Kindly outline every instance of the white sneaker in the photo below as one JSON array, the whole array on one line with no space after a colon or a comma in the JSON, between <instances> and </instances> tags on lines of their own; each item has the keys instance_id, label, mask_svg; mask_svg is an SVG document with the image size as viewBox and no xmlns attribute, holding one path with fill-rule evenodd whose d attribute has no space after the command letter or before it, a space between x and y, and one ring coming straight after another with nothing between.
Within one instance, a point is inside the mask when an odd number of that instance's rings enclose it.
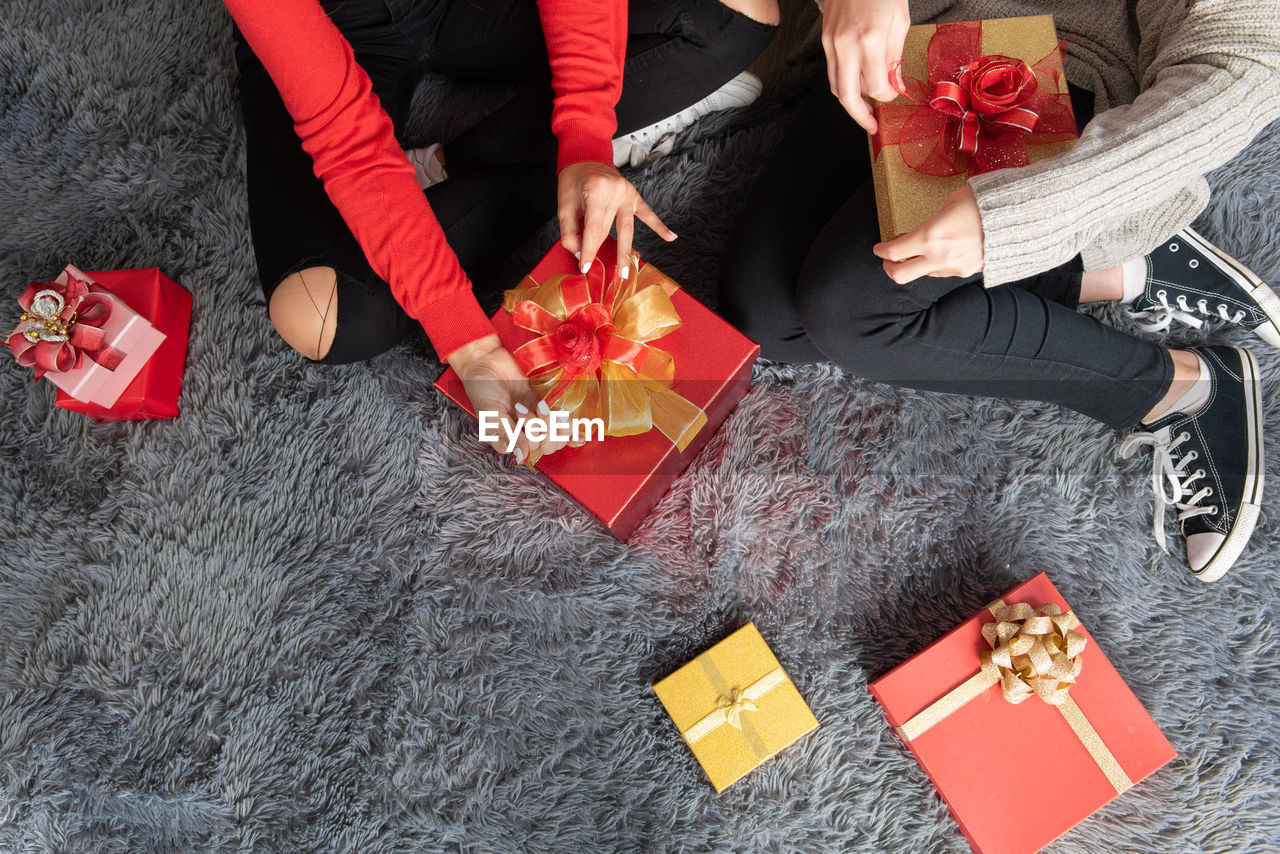
<instances>
[{"instance_id":1,"label":"white sneaker","mask_svg":"<svg viewBox=\"0 0 1280 854\"><path fill-rule=\"evenodd\" d=\"M424 190L447 179L447 173L444 167L444 157L441 144L437 143L424 148L410 149L404 151L409 161L414 167L416 180L420 187Z\"/></svg>"},{"instance_id":2,"label":"white sneaker","mask_svg":"<svg viewBox=\"0 0 1280 854\"><path fill-rule=\"evenodd\" d=\"M714 112L746 106L754 102L762 92L763 85L761 79L752 73L744 71L711 94L689 107L667 118L632 133L619 137L613 141L614 165L619 168L628 165L636 168L649 160L671 153L676 136L700 118Z\"/></svg>"}]
</instances>

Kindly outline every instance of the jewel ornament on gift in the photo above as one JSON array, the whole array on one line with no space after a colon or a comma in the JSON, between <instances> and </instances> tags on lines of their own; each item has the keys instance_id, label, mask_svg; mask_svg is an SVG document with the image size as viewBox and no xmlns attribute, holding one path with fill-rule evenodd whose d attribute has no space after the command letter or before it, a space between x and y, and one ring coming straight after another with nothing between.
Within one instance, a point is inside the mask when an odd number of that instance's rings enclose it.
<instances>
[{"instance_id":1,"label":"jewel ornament on gift","mask_svg":"<svg viewBox=\"0 0 1280 854\"><path fill-rule=\"evenodd\" d=\"M900 94L913 103L878 105L875 111L880 130L873 136L873 160L884 147L898 145L904 162L915 171L932 176L972 175L1029 163L1028 146L1053 143L1075 138L1075 123L1068 94L1059 92L1057 70L1046 62L1060 51L1063 41L1047 56L1032 65L1012 56L982 54L982 21L939 24L927 47L927 81L905 76Z\"/></svg>"},{"instance_id":2,"label":"jewel ornament on gift","mask_svg":"<svg viewBox=\"0 0 1280 854\"><path fill-rule=\"evenodd\" d=\"M606 436L629 436L657 429L682 451L707 422L705 411L672 390L675 368L673 356L649 343L678 329L682 324L669 296L679 287L650 264L640 267L638 255L633 252L627 267L639 273L625 279L616 273L606 283L603 263L590 265L588 273L552 276L540 284L527 277L520 287L505 292L504 307L517 327L536 334L512 353L537 393L547 403L579 418L603 420Z\"/></svg>"},{"instance_id":3,"label":"jewel ornament on gift","mask_svg":"<svg viewBox=\"0 0 1280 854\"><path fill-rule=\"evenodd\" d=\"M90 291L88 282L70 275L64 285L54 281L30 284L18 300L23 309L18 328L5 341L21 365L34 368L36 380L48 373L60 374L80 367L86 357L108 370L116 370L125 355L106 343L105 325L114 311L110 296Z\"/></svg>"}]
</instances>

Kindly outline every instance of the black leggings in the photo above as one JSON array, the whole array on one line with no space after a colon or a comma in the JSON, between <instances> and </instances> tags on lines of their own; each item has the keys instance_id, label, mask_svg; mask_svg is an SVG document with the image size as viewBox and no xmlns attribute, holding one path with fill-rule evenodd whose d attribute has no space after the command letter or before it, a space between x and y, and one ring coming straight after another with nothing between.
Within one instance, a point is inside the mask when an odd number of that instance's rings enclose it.
<instances>
[{"instance_id":1,"label":"black leggings","mask_svg":"<svg viewBox=\"0 0 1280 854\"><path fill-rule=\"evenodd\" d=\"M475 282L556 213L556 141L550 130L552 92L545 44L534 0L322 0L322 5L349 42L400 135L410 117L410 98L423 75L430 72L476 79L525 83L511 100L448 146L449 179L427 190L428 200L463 268ZM337 274L337 327L332 345L322 362L343 363L367 359L391 347L415 327L370 265L319 181L293 129L293 123L265 69L237 33L240 94L245 123L250 224L260 277L268 301L280 281L293 272L313 266L333 267ZM620 135L637 130L695 103L745 69L767 46L775 28L734 12L715 0L631 0L623 93L616 109ZM503 287L492 284L476 295L487 308L494 309Z\"/></svg>"},{"instance_id":2,"label":"black leggings","mask_svg":"<svg viewBox=\"0 0 1280 854\"><path fill-rule=\"evenodd\" d=\"M1118 428L1131 428L1168 392L1174 366L1166 349L1113 329L1078 311L1082 266L1078 257L1057 268L1007 286L985 289L980 275L963 279L925 277L901 286L888 277L871 247L880 240L866 133L851 120L822 82L807 98L785 140L752 190L723 263L718 301L726 317L761 345L763 356L784 362L833 362L861 377L924 390L1057 403ZM1072 100L1081 126L1091 117L1090 95L1073 87Z\"/></svg>"}]
</instances>

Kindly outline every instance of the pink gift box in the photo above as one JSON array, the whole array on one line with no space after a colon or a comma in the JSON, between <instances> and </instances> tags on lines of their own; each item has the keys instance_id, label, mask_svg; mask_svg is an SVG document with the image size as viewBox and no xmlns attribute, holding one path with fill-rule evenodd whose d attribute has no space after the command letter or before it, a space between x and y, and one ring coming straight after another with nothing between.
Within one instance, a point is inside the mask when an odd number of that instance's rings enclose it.
<instances>
[{"instance_id":1,"label":"pink gift box","mask_svg":"<svg viewBox=\"0 0 1280 854\"><path fill-rule=\"evenodd\" d=\"M68 265L54 282L65 287L71 276L88 284L90 291L108 296L113 304L111 313L101 327L105 335L105 344L124 354L123 359L111 370L85 356L81 357L79 366L63 371L48 371L43 375L65 393L82 402L109 408L114 405L164 341L166 336L124 302L74 266ZM29 324L24 322L15 331L21 333Z\"/></svg>"}]
</instances>

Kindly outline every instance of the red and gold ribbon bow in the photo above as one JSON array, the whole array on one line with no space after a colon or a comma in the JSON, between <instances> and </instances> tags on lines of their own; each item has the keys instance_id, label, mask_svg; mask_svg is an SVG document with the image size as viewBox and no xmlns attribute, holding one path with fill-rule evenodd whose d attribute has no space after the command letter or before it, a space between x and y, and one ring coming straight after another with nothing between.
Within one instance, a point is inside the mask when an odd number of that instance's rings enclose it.
<instances>
[{"instance_id":1,"label":"red and gold ribbon bow","mask_svg":"<svg viewBox=\"0 0 1280 854\"><path fill-rule=\"evenodd\" d=\"M1061 705L1066 701L1070 687L1081 673L1086 637L1076 630L1081 624L1072 611L1063 612L1059 606L1051 603L1034 610L1027 602L998 606L993 614L996 622L983 624L982 635L993 650L981 655L982 669L998 677L1004 699L1011 703L1020 703L1034 695L1051 705Z\"/></svg>"},{"instance_id":2,"label":"red and gold ribbon bow","mask_svg":"<svg viewBox=\"0 0 1280 854\"><path fill-rule=\"evenodd\" d=\"M83 358L88 358L109 370L115 370L125 355L107 344L103 327L114 309L110 295L90 290L90 284L68 273L66 285L54 281L30 284L18 300L23 309L18 329L8 337L6 342L21 365L34 368L37 380L47 372L61 373L81 366Z\"/></svg>"},{"instance_id":3,"label":"red and gold ribbon bow","mask_svg":"<svg viewBox=\"0 0 1280 854\"><path fill-rule=\"evenodd\" d=\"M539 284L529 278L505 294L504 305L516 326L536 334L512 353L541 398L578 418L602 418L607 436L637 435L656 428L682 451L706 423L706 412L671 389L676 370L672 355L648 343L677 330L682 323L670 297L679 286L651 265L640 266L639 257L633 253L628 267L635 273L626 280L615 274L606 282L603 262L592 265L591 274L556 275Z\"/></svg>"},{"instance_id":4,"label":"red and gold ribbon bow","mask_svg":"<svg viewBox=\"0 0 1280 854\"><path fill-rule=\"evenodd\" d=\"M1033 65L1004 55L982 55L982 25L980 21L939 24L927 47L927 81L905 76L901 94L913 103L880 105L875 109L879 128L873 139L873 154L876 158L884 147L898 145L904 161L913 169L932 176L971 175L1029 163L1028 146L1074 139L1076 128L1069 95L1059 92L1058 71L1047 62L1061 46Z\"/></svg>"}]
</instances>

